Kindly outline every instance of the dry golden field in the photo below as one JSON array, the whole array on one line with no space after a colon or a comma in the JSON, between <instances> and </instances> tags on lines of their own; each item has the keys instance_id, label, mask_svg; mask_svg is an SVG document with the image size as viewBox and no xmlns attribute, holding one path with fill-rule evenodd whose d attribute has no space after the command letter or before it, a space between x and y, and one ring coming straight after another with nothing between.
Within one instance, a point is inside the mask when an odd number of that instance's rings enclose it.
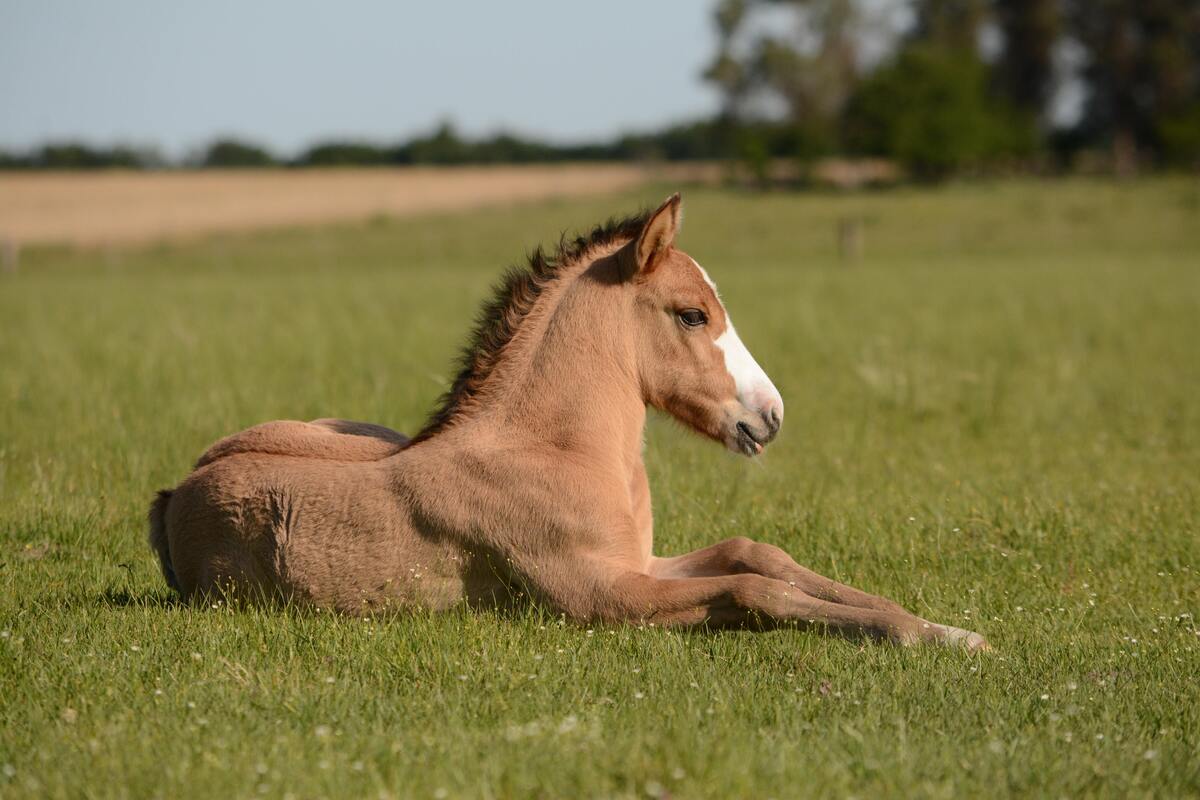
<instances>
[{"instance_id":1,"label":"dry golden field","mask_svg":"<svg viewBox=\"0 0 1200 800\"><path fill-rule=\"evenodd\" d=\"M0 240L19 247L34 244L69 244L79 246L106 246L191 237L208 233L306 225L367 218L377 215L398 216L430 211L446 211L562 197L574 197L625 190L649 180L695 180L712 176L713 168L701 166L646 166L634 164L591 164L583 165L313 169L307 170L226 170L150 172L111 171L88 173L0 173Z\"/></svg>"}]
</instances>

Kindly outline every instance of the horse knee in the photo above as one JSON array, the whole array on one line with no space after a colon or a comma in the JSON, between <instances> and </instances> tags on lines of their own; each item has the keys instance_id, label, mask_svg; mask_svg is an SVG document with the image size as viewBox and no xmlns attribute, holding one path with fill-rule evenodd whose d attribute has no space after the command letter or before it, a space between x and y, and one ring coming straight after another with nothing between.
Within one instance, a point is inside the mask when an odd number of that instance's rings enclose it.
<instances>
[{"instance_id":1,"label":"horse knee","mask_svg":"<svg viewBox=\"0 0 1200 800\"><path fill-rule=\"evenodd\" d=\"M786 552L774 545L756 541L747 537L740 536L727 541L727 565L732 573L755 573L773 575L781 566L795 563Z\"/></svg>"},{"instance_id":2,"label":"horse knee","mask_svg":"<svg viewBox=\"0 0 1200 800\"><path fill-rule=\"evenodd\" d=\"M750 538L743 536L737 536L726 541L724 545L726 565L730 572L737 573L748 573L757 572L754 562L754 557L759 544Z\"/></svg>"}]
</instances>

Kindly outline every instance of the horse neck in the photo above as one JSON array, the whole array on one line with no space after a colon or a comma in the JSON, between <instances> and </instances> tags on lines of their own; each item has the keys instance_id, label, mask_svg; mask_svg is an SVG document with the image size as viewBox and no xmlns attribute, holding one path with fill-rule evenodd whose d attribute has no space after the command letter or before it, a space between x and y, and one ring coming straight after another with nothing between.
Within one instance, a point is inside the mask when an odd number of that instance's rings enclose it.
<instances>
[{"instance_id":1,"label":"horse neck","mask_svg":"<svg viewBox=\"0 0 1200 800\"><path fill-rule=\"evenodd\" d=\"M607 469L616 468L631 474L640 462L646 409L637 376L633 336L628 323L631 315L630 296L618 279L615 258L600 258L578 266L548 289L525 321L491 377L486 406L476 422L495 426L498 434L574 455Z\"/></svg>"}]
</instances>

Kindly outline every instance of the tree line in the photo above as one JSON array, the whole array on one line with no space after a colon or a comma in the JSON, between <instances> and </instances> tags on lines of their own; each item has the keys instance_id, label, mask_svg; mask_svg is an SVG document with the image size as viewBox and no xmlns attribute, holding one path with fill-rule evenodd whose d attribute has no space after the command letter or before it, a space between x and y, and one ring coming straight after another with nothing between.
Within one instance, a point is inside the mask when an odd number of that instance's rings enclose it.
<instances>
[{"instance_id":1,"label":"tree line","mask_svg":"<svg viewBox=\"0 0 1200 800\"><path fill-rule=\"evenodd\" d=\"M463 137L450 122L442 122L434 131L392 145L350 140L325 141L312 146L293 157L282 157L260 144L235 138L219 138L194 155L173 163L153 148L120 147L106 148L75 142L47 144L26 153L0 152L0 169L97 169L112 168L155 169L171 167L212 168L314 167L412 165L525 164L577 161L686 160L712 160L724 155L716 149L715 122L704 121L673 126L654 133L624 135L607 142L559 145L506 133L475 139Z\"/></svg>"},{"instance_id":2,"label":"tree line","mask_svg":"<svg viewBox=\"0 0 1200 800\"><path fill-rule=\"evenodd\" d=\"M462 137L448 121L429 133L391 144L344 140L321 142L292 157L283 157L258 144L232 138L221 139L176 164L151 148L90 146L79 142L51 143L25 153L0 152L0 169L436 165L625 160L732 160L764 180L781 159L805 166L829 156L882 157L903 166L916 177L934 177L974 170L1071 168L1085 157L1123 174L1151 166L1200 166L1200 0L718 0L714 16L719 47L702 77L720 93L722 107L716 117L601 142L565 146L505 133L474 139Z\"/></svg>"},{"instance_id":3,"label":"tree line","mask_svg":"<svg viewBox=\"0 0 1200 800\"><path fill-rule=\"evenodd\" d=\"M1101 154L1118 173L1145 166L1196 165L1200 158L1200 0L719 0L715 17L721 45L704 77L721 91L724 149L755 165L785 154L803 161L830 154L883 156L904 164L914 173L933 176L996 164L1067 166L1082 153Z\"/></svg>"}]
</instances>

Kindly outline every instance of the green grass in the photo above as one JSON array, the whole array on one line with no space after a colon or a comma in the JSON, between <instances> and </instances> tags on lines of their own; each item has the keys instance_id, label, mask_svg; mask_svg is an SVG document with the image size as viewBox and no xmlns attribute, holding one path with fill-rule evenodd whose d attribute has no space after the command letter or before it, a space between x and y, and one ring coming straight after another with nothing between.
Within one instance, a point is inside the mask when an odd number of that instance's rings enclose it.
<instances>
[{"instance_id":1,"label":"green grass","mask_svg":"<svg viewBox=\"0 0 1200 800\"><path fill-rule=\"evenodd\" d=\"M173 602L144 543L144 512L154 489L176 483L210 440L262 420L339 415L414 430L448 378L450 361L490 280L532 245L660 197L661 189L620 197L322 229L214 238L198 244L115 253L30 252L17 275L0 275L0 796L547 796L1177 796L1200 794L1200 340L1200 183L1166 178L1142 183L1021 182L849 195L746 195L699 189L686 194L683 245L714 274L743 337L781 389L789 410L781 437L760 462L743 461L652 416L647 451L660 552L677 552L740 533L781 544L811 568L903 602L927 617L983 631L996 649L986 656L858 644L799 631L705 633L570 627L535 609L515 616L463 613L368 622L323 614L181 607ZM849 214L866 219L864 259L842 266L834 252L836 220Z\"/></svg>"}]
</instances>

